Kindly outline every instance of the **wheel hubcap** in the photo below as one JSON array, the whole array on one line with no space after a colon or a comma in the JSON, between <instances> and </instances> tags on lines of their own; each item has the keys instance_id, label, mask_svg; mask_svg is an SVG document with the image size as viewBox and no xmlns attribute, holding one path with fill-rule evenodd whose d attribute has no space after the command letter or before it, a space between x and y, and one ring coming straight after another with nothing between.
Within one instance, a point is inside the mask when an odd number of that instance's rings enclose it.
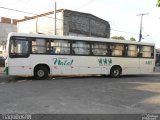
<instances>
[{"instance_id":1,"label":"wheel hubcap","mask_svg":"<svg viewBox=\"0 0 160 120\"><path fill-rule=\"evenodd\" d=\"M119 74L119 70L114 70L114 76L117 76Z\"/></svg>"},{"instance_id":2,"label":"wheel hubcap","mask_svg":"<svg viewBox=\"0 0 160 120\"><path fill-rule=\"evenodd\" d=\"M44 72L43 70L39 70L37 73L39 77L43 77L45 73Z\"/></svg>"}]
</instances>

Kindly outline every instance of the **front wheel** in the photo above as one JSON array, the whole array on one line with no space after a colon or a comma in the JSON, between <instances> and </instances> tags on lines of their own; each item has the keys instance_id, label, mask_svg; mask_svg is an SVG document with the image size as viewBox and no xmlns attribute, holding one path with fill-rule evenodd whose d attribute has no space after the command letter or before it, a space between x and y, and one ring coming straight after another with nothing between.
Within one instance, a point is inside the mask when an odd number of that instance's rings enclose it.
<instances>
[{"instance_id":1,"label":"front wheel","mask_svg":"<svg viewBox=\"0 0 160 120\"><path fill-rule=\"evenodd\" d=\"M45 67L44 66L36 68L34 75L35 78L39 80L47 79L48 77L48 73L49 75L48 69Z\"/></svg>"},{"instance_id":2,"label":"front wheel","mask_svg":"<svg viewBox=\"0 0 160 120\"><path fill-rule=\"evenodd\" d=\"M112 66L110 73L111 77L115 78L120 77L121 73L121 68L118 66L114 66L113 68Z\"/></svg>"}]
</instances>

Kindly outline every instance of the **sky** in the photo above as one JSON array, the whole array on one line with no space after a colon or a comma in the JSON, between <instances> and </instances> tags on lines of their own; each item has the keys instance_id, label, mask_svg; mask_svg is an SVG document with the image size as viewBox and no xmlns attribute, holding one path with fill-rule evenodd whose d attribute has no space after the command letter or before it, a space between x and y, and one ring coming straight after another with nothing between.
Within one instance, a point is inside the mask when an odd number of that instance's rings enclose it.
<instances>
[{"instance_id":1,"label":"sky","mask_svg":"<svg viewBox=\"0 0 160 120\"><path fill-rule=\"evenodd\" d=\"M139 38L140 24L141 17L137 15L140 14L148 14L143 16L142 27L142 33L143 37L142 42L152 42L156 44L156 48L160 48L160 6L159 8L156 6L157 0L79 0L81 1L73 0L0 0L0 16L3 17L7 17L17 19L21 19L25 17L23 16L33 16L34 13L35 14L39 14L47 12L52 11L54 10L55 2L57 3L57 9L67 9L82 12L89 13L105 20L109 22L111 27L111 36L122 36L127 39L129 39L133 37L138 41ZM1 7L3 7L28 12L33 14L26 14L21 12L17 12L12 10L8 10Z\"/></svg>"}]
</instances>

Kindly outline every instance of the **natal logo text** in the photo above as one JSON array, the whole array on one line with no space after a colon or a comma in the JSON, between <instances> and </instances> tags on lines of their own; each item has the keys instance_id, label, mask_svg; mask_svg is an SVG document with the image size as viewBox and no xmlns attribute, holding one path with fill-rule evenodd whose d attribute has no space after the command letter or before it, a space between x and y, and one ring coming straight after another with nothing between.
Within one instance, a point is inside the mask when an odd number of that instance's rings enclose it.
<instances>
[{"instance_id":1,"label":"natal logo text","mask_svg":"<svg viewBox=\"0 0 160 120\"><path fill-rule=\"evenodd\" d=\"M53 58L54 65L60 65L65 66L68 65L66 66L71 65L73 64L73 59L61 58Z\"/></svg>"}]
</instances>

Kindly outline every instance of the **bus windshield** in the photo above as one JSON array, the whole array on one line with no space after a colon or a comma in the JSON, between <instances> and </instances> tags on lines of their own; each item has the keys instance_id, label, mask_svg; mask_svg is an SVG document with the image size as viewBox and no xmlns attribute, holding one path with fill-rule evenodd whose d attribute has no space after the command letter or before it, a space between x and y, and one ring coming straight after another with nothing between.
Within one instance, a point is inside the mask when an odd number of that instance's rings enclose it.
<instances>
[{"instance_id":1,"label":"bus windshield","mask_svg":"<svg viewBox=\"0 0 160 120\"><path fill-rule=\"evenodd\" d=\"M11 39L10 42L10 57L27 57L29 53L28 46L28 42L26 38L14 38L16 39Z\"/></svg>"}]
</instances>

